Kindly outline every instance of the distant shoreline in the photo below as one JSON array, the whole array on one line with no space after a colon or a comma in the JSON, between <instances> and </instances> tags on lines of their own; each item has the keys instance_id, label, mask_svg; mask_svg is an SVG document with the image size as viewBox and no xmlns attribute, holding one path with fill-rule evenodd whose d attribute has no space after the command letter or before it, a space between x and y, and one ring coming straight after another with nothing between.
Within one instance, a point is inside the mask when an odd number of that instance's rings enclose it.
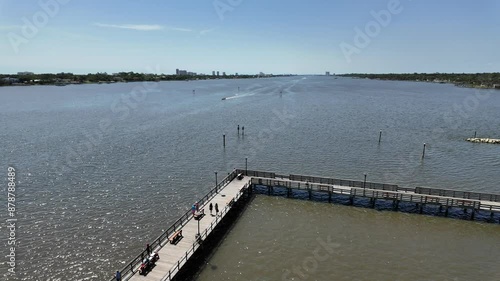
<instances>
[{"instance_id":1,"label":"distant shoreline","mask_svg":"<svg viewBox=\"0 0 500 281\"><path fill-rule=\"evenodd\" d=\"M469 74L439 73L429 74L425 73L401 74L362 74L355 73L351 74L347 74L337 75L339 76L355 78L361 78L378 80L399 81L427 82L431 83L452 84L459 87L482 89L500 89L500 73L483 73Z\"/></svg>"},{"instance_id":2,"label":"distant shoreline","mask_svg":"<svg viewBox=\"0 0 500 281\"><path fill-rule=\"evenodd\" d=\"M241 79L262 78L283 77L292 76L291 74L281 75L225 75L220 76L206 75L176 75L154 74L149 74L129 72L122 72L116 74L98 73L94 74L80 75L69 73L47 74L35 74L31 73L27 74L0 74L0 86L59 86L74 85L97 84L109 84L135 82L151 82L174 81L218 80L219 79Z\"/></svg>"}]
</instances>

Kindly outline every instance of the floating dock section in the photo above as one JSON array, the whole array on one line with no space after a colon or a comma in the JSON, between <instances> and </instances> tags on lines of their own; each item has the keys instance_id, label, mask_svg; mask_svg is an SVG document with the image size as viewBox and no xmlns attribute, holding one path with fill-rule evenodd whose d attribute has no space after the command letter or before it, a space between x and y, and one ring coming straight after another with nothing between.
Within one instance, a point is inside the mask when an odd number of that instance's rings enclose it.
<instances>
[{"instance_id":1,"label":"floating dock section","mask_svg":"<svg viewBox=\"0 0 500 281\"><path fill-rule=\"evenodd\" d=\"M396 185L300 175L282 175L269 172L242 170L234 170L198 202L200 211L194 214L190 209L169 228L150 244L150 252L157 252L160 258L152 269L144 276L137 273L143 260L148 254L147 250L143 251L124 267L121 271L122 280L136 280L167 281L174 280L183 268L203 245L215 229L234 208L244 199L256 193L292 198L316 200L334 203L400 211L406 211L484 221L494 223L500 223L500 195L483 193L421 187L409 188L400 187ZM211 216L209 209L210 204L219 206L217 214L214 209ZM114 276L110 281L117 281Z\"/></svg>"}]
</instances>

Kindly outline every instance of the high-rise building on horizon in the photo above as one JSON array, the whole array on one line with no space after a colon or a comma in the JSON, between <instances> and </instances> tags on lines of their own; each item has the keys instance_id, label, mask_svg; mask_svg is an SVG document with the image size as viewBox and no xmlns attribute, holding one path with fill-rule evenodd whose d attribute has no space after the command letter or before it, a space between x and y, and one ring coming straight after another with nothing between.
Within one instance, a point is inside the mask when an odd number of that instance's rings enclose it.
<instances>
[{"instance_id":1,"label":"high-rise building on horizon","mask_svg":"<svg viewBox=\"0 0 500 281\"><path fill-rule=\"evenodd\" d=\"M216 74L216 72L214 71L212 71L212 76L215 76Z\"/></svg>"},{"instance_id":2,"label":"high-rise building on horizon","mask_svg":"<svg viewBox=\"0 0 500 281\"><path fill-rule=\"evenodd\" d=\"M330 72L328 71L326 71L325 75L328 76L330 76Z\"/></svg>"},{"instance_id":3,"label":"high-rise building on horizon","mask_svg":"<svg viewBox=\"0 0 500 281\"><path fill-rule=\"evenodd\" d=\"M220 76L219 71L217 71L217 76Z\"/></svg>"}]
</instances>

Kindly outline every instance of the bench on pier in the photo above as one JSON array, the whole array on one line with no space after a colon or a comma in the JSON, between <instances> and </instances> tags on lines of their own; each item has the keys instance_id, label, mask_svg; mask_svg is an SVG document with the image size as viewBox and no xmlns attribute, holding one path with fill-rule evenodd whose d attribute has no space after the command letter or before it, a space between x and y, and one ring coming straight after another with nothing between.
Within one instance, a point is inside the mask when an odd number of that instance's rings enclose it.
<instances>
[{"instance_id":1,"label":"bench on pier","mask_svg":"<svg viewBox=\"0 0 500 281\"><path fill-rule=\"evenodd\" d=\"M204 209L203 209L200 211L195 212L193 216L195 220L200 220L205 216Z\"/></svg>"},{"instance_id":2,"label":"bench on pier","mask_svg":"<svg viewBox=\"0 0 500 281\"><path fill-rule=\"evenodd\" d=\"M177 231L168 239L171 245L172 244L177 244L178 241L183 237L182 232L182 230L179 230Z\"/></svg>"}]
</instances>

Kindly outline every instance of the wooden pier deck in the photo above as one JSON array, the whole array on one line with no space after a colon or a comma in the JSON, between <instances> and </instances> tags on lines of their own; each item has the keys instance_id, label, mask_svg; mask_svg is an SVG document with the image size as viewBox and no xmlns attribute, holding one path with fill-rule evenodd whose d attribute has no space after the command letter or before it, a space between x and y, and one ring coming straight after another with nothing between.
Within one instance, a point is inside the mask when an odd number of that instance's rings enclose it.
<instances>
[{"instance_id":1,"label":"wooden pier deck","mask_svg":"<svg viewBox=\"0 0 500 281\"><path fill-rule=\"evenodd\" d=\"M145 250L121 271L122 276L122 280L160 281L165 281L172 280L189 259L196 251L200 246L202 242L215 228L223 219L230 210L233 205L237 202L250 186L250 177L244 177L240 180L236 178L237 173L233 172L219 184L201 200L199 202L199 211L203 210L205 215L199 220L194 219L193 214L189 211L178 220L172 227L150 244L152 252L157 252L160 258L155 264L154 268L145 275L139 275L138 270L143 258L148 255ZM175 244L170 243L169 239L177 230L182 230L182 238ZM211 216L209 208L210 202L214 208ZM215 208L217 203L219 211L216 216ZM196 237L199 232L201 241L197 241ZM116 280L115 276L112 280Z\"/></svg>"},{"instance_id":2,"label":"wooden pier deck","mask_svg":"<svg viewBox=\"0 0 500 281\"><path fill-rule=\"evenodd\" d=\"M439 206L439 211L444 210L446 217L450 208L462 208L466 214L469 209L471 221L475 219L475 214L480 211L489 212L491 221L494 221L494 214L500 213L500 195L494 194L460 191L455 190L418 187L414 188L406 188L395 185L328 178L297 175L282 175L266 172L243 170L235 170L230 174L198 202L200 210L204 210L205 215L199 220L194 219L193 214L189 210L166 231L150 244L152 251L158 252L160 259L156 262L156 266L145 276L139 275L137 272L142 260L147 254L146 249L127 265L121 272L123 280L134 280L169 281L173 279L199 247L231 209L243 194L250 193L258 186L267 187L267 194L272 195L275 188L285 189L288 197L293 197L293 191L299 191L309 193L309 199L315 193L328 194L328 201L331 202L333 196L346 196L352 206L355 198L369 198L371 207L375 207L377 200L392 202L393 210L397 210L400 203L413 203L421 213L424 206L429 205ZM182 230L182 237L177 244L170 244L169 240L178 230ZM210 203L219 205L219 215L211 215L209 209ZM238 173L245 176L241 179L237 178ZM199 232L201 240L198 241L196 237ZM114 277L110 281L117 281Z\"/></svg>"},{"instance_id":3,"label":"wooden pier deck","mask_svg":"<svg viewBox=\"0 0 500 281\"><path fill-rule=\"evenodd\" d=\"M393 204L393 209L398 211L398 207L401 202L410 203L414 203L419 208L419 212L422 213L423 207L427 205L433 205L445 210L446 217L450 208L462 208L465 212L470 209L470 219L474 221L476 212L481 211L489 212L492 219L495 213L500 213L500 195L494 194L430 188L419 187L413 188L404 188L396 185L335 179L331 178L314 177L297 175L279 175L267 172L249 171L249 175L252 176L252 186L257 185L268 186L268 195L271 195L274 187L283 188L287 189L287 197L291 197L291 190L303 190L309 192L310 198L313 192L325 193L329 195L329 203L333 195L341 195L348 196L352 206L354 198L360 197L369 199L372 207L374 207L377 200L391 201Z\"/></svg>"}]
</instances>

